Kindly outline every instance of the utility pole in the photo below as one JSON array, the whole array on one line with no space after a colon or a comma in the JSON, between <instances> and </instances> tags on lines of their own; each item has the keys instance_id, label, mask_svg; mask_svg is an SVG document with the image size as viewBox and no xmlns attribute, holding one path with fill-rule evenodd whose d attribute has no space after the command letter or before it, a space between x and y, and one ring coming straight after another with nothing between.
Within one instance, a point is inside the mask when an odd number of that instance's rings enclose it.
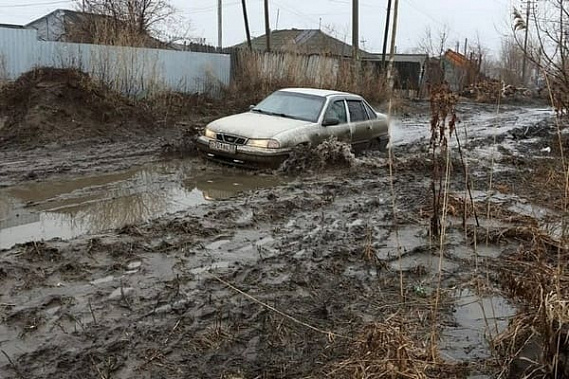
<instances>
[{"instance_id":1,"label":"utility pole","mask_svg":"<svg viewBox=\"0 0 569 379\"><path fill-rule=\"evenodd\" d=\"M523 54L522 71L522 85L524 85L525 87L526 82L526 78L527 56L527 50L528 38L529 22L530 14L531 0L527 0L526 7L526 18L525 27L524 48Z\"/></svg>"},{"instance_id":2,"label":"utility pole","mask_svg":"<svg viewBox=\"0 0 569 379\"><path fill-rule=\"evenodd\" d=\"M382 67L385 68L386 57L386 53L388 40L389 29L390 19L391 8L392 0L388 0L387 8L386 19L385 27L383 44L382 59Z\"/></svg>"},{"instance_id":3,"label":"utility pole","mask_svg":"<svg viewBox=\"0 0 569 379\"><path fill-rule=\"evenodd\" d=\"M265 23L266 43L266 51L269 52L271 51L270 34L269 12L269 5L268 0L264 0L264 11Z\"/></svg>"},{"instance_id":4,"label":"utility pole","mask_svg":"<svg viewBox=\"0 0 569 379\"><path fill-rule=\"evenodd\" d=\"M242 0L242 7L244 20L247 42L249 50L252 50L251 38L250 33L248 18L246 6L246 0Z\"/></svg>"},{"instance_id":5,"label":"utility pole","mask_svg":"<svg viewBox=\"0 0 569 379\"><path fill-rule=\"evenodd\" d=\"M352 18L352 55L354 60L358 60L359 56L359 5L358 0L353 0Z\"/></svg>"},{"instance_id":6,"label":"utility pole","mask_svg":"<svg viewBox=\"0 0 569 379\"><path fill-rule=\"evenodd\" d=\"M221 52L222 46L222 0L218 0L218 48Z\"/></svg>"},{"instance_id":7,"label":"utility pole","mask_svg":"<svg viewBox=\"0 0 569 379\"><path fill-rule=\"evenodd\" d=\"M466 58L467 52L468 42L468 38L465 38L464 47L464 55Z\"/></svg>"},{"instance_id":8,"label":"utility pole","mask_svg":"<svg viewBox=\"0 0 569 379\"><path fill-rule=\"evenodd\" d=\"M392 31L391 36L390 59L388 70L388 74L387 76L392 92L394 83L392 82L392 78L394 58L396 45L397 17L398 19L398 5L399 1L395 0L394 3L393 14Z\"/></svg>"}]
</instances>

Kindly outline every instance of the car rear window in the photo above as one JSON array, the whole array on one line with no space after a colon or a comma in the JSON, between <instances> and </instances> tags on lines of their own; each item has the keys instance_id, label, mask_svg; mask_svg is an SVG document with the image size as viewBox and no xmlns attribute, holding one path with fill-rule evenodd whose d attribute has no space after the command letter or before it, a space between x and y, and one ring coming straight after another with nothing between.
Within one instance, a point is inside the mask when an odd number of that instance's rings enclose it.
<instances>
[{"instance_id":1,"label":"car rear window","mask_svg":"<svg viewBox=\"0 0 569 379\"><path fill-rule=\"evenodd\" d=\"M367 114L365 110L362 102L357 100L348 100L347 103L348 103L348 107L350 114L350 119L352 122L363 121L367 120L368 118Z\"/></svg>"},{"instance_id":2,"label":"car rear window","mask_svg":"<svg viewBox=\"0 0 569 379\"><path fill-rule=\"evenodd\" d=\"M290 92L278 91L270 95L257 105L253 110L285 117L313 122L317 122L326 98L318 96Z\"/></svg>"}]
</instances>

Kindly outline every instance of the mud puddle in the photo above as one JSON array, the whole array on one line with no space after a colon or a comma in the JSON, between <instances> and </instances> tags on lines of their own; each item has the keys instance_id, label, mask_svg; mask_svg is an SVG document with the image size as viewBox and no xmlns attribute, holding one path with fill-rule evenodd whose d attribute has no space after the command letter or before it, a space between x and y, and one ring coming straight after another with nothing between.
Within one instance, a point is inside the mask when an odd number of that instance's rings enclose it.
<instances>
[{"instance_id":1,"label":"mud puddle","mask_svg":"<svg viewBox=\"0 0 569 379\"><path fill-rule=\"evenodd\" d=\"M490 341L507 328L508 322L516 313L516 309L503 297L496 294L477 295L472 289L460 289L454 295L455 299L454 319L455 323L444 330L442 334L441 350L444 355L452 360L465 361L488 358L491 353Z\"/></svg>"},{"instance_id":2,"label":"mud puddle","mask_svg":"<svg viewBox=\"0 0 569 379\"><path fill-rule=\"evenodd\" d=\"M0 249L8 248L18 243L56 238L69 239L86 233L96 233L130 224L140 223L166 214L173 213L211 201L224 200L244 191L275 186L284 182L282 177L263 175L228 168L208 171L195 171L189 162L177 161L150 164L122 172L71 179L63 181L34 183L7 188L0 190Z\"/></svg>"},{"instance_id":3,"label":"mud puddle","mask_svg":"<svg viewBox=\"0 0 569 379\"><path fill-rule=\"evenodd\" d=\"M473 110L473 107L480 107L470 104L463 104L457 108L457 115L461 121L458 126L459 138L472 144L481 139L493 137L502 134L506 135L516 129L522 130L522 134L526 134L529 128L543 120L551 117L553 111L549 108L538 107L534 108L528 107L502 106L498 112L491 108L482 112ZM430 125L428 119L421 115L394 119L391 138L393 146L416 144L421 141L428 141L430 137ZM503 145L511 150L516 150L516 146L506 143ZM514 133L509 138L516 139L518 133ZM457 143L453 140L449 142L453 145ZM421 146L428 146L428 142L420 145Z\"/></svg>"}]
</instances>

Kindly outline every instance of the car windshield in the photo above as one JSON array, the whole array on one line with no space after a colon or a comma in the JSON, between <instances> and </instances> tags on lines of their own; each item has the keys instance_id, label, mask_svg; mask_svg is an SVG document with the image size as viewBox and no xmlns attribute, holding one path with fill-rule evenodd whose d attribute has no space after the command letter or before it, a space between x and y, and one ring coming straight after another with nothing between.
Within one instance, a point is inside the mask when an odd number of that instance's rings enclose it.
<instances>
[{"instance_id":1,"label":"car windshield","mask_svg":"<svg viewBox=\"0 0 569 379\"><path fill-rule=\"evenodd\" d=\"M277 91L270 95L251 110L256 112L302 120L313 122L317 122L320 113L326 99L318 96L282 91Z\"/></svg>"}]
</instances>

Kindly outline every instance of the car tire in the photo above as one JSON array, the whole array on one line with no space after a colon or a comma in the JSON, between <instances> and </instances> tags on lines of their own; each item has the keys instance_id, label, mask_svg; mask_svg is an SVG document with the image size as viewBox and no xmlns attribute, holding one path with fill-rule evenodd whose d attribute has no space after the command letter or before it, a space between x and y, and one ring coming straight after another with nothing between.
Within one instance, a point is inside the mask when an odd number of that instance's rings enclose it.
<instances>
[{"instance_id":1,"label":"car tire","mask_svg":"<svg viewBox=\"0 0 569 379\"><path fill-rule=\"evenodd\" d=\"M378 150L383 152L387 150L387 146L389 143L389 137L385 136L386 137L378 137L376 141L376 145Z\"/></svg>"}]
</instances>

